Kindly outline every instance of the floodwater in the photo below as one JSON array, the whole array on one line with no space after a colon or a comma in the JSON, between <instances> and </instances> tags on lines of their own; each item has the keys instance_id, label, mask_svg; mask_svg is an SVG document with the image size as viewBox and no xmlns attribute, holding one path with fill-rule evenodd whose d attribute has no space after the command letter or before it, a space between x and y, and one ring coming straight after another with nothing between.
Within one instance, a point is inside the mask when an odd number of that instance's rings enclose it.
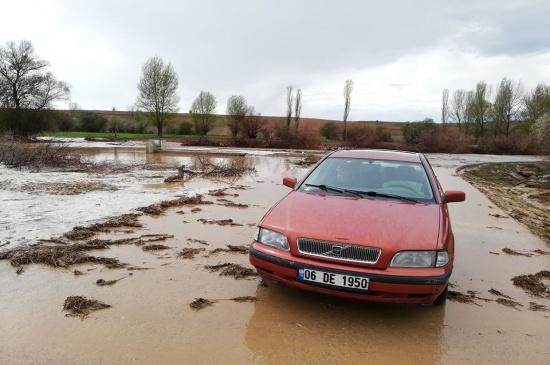
<instances>
[{"instance_id":1,"label":"floodwater","mask_svg":"<svg viewBox=\"0 0 550 365\"><path fill-rule=\"evenodd\" d=\"M455 170L460 165L478 162L534 159L521 157L437 154L429 158L444 188L466 190L467 202L450 205L456 244L455 268L451 280L457 291L475 290L480 297L495 299L487 290L494 288L512 297L524 306L515 309L492 302L481 302L477 305L449 302L440 307L374 304L337 299L292 289L270 282L264 287L257 278L238 280L209 272L203 265L231 262L247 265L247 256L236 253L199 254L193 259L176 258L176 252L187 247L212 249L229 245L249 244L256 223L269 207L289 191L279 183L283 175L301 176L308 170L293 166L286 157L251 156L258 170L258 175L245 177L237 184L247 186L246 190L230 189L226 191L239 197L225 197L235 202L249 204L249 208L241 209L212 204L200 206L203 210L193 214L188 207L168 210L160 217L142 216L144 228L132 233L119 233L99 237L121 237L152 233L174 234L174 238L163 242L172 249L150 254L135 246L121 246L97 253L137 266L151 268L143 271L109 270L89 264L78 268L86 274L75 277L71 271L31 265L19 276L6 262L0 262L0 363L111 364L251 363L380 364L550 364L550 312L533 312L528 310L530 300L550 307L550 300L532 297L511 284L511 277L550 269L550 256L523 257L491 254L505 247L524 250L549 249L544 243L511 218L496 218L488 213L506 215L477 190L456 175ZM87 319L65 317L62 308L64 299L71 295L83 295L111 304L112 308L92 313ZM139 186L141 196L153 194L152 202L163 196L213 187L204 181L197 181L195 186L177 186L167 190L158 180L155 187ZM218 300L215 304L200 311L193 311L188 304L198 297ZM199 223L200 219L232 219L243 226L219 226ZM163 162L181 162L190 157L171 152L153 157ZM134 161L144 156L140 151L116 152L121 161ZM258 302L240 304L225 299L239 296L257 296ZM99 287L94 284L97 279L116 279L126 277L111 287ZM113 158L113 153L103 149L89 152L94 159ZM80 204L83 195L67 196L68 206ZM109 207L118 192L108 192L105 205ZM207 247L187 239L200 239L209 242ZM216 202L216 197L207 196L208 200Z\"/></svg>"}]
</instances>

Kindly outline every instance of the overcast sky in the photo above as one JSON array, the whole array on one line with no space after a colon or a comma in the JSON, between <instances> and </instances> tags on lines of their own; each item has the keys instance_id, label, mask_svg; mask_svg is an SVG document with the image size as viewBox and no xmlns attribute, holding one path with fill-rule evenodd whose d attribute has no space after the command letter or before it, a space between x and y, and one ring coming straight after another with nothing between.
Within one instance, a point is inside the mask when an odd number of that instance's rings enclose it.
<instances>
[{"instance_id":1,"label":"overcast sky","mask_svg":"<svg viewBox=\"0 0 550 365\"><path fill-rule=\"evenodd\" d=\"M227 96L241 94L264 115L284 115L286 85L303 89L303 116L336 119L341 119L343 106L342 90L346 79L353 78L355 85L352 96L351 120L386 120L405 121L431 117L439 121L441 89L472 88L479 79L494 85L504 76L521 81L527 90L540 82L550 83L550 0L403 0L399 1L335 0L277 0L115 1L83 0L51 1L1 0L0 43L24 39L32 41L39 56L49 61L54 75L72 85L72 100L85 109L127 109L135 102L141 66L147 58L156 55L173 64L179 76L180 111L187 111L194 97L202 90L210 91L218 98L218 113L224 113Z\"/></svg>"}]
</instances>

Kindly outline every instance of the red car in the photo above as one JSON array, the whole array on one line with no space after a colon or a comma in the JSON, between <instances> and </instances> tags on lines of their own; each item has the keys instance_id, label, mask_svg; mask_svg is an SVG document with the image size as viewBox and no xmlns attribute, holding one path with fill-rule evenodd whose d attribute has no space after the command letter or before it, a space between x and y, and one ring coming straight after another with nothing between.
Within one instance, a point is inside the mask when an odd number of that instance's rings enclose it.
<instances>
[{"instance_id":1,"label":"red car","mask_svg":"<svg viewBox=\"0 0 550 365\"><path fill-rule=\"evenodd\" d=\"M454 241L447 203L464 201L466 193L459 191L443 191L425 155L417 153L381 150L338 150L327 155L299 182L294 178L283 178L283 184L294 189L270 209L259 223L258 231L250 249L250 261L261 276L298 288L336 296L370 301L408 303L437 304L445 302L454 258Z\"/></svg>"}]
</instances>

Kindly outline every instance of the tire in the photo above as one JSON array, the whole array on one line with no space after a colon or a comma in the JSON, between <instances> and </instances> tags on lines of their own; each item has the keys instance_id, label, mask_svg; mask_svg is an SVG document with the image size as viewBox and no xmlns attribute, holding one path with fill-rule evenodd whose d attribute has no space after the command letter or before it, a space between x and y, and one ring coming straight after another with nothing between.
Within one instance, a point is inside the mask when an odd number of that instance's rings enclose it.
<instances>
[{"instance_id":1,"label":"tire","mask_svg":"<svg viewBox=\"0 0 550 365\"><path fill-rule=\"evenodd\" d=\"M445 304L448 294L448 285L447 285L442 293L437 297L433 303L434 306L439 306Z\"/></svg>"}]
</instances>

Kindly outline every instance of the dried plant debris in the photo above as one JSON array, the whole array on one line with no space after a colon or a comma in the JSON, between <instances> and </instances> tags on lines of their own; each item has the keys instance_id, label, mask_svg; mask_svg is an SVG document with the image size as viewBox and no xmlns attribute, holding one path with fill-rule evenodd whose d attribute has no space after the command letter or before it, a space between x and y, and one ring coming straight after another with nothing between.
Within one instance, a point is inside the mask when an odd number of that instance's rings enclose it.
<instances>
[{"instance_id":1,"label":"dried plant debris","mask_svg":"<svg viewBox=\"0 0 550 365\"><path fill-rule=\"evenodd\" d=\"M513 298L507 295L496 289L492 288L488 291L488 292L496 296L497 296L509 299L513 299Z\"/></svg>"},{"instance_id":2,"label":"dried plant debris","mask_svg":"<svg viewBox=\"0 0 550 365\"><path fill-rule=\"evenodd\" d=\"M105 257L98 257L84 254L87 250L104 249L108 247L103 244L90 243L92 244L76 244L65 246L46 246L42 245L30 246L22 246L6 251L0 253L0 260L9 260L11 265L15 267L19 267L31 264L42 264L53 267L67 268L75 264L93 263L102 264L108 268L120 268L125 267L125 264L120 263L118 259Z\"/></svg>"},{"instance_id":3,"label":"dried plant debris","mask_svg":"<svg viewBox=\"0 0 550 365\"><path fill-rule=\"evenodd\" d=\"M194 310L200 310L212 305L216 302L214 301L203 298L196 298L196 299L188 305Z\"/></svg>"},{"instance_id":4,"label":"dried plant debris","mask_svg":"<svg viewBox=\"0 0 550 365\"><path fill-rule=\"evenodd\" d=\"M258 299L256 297L252 296L242 296L238 297L235 297L230 299L230 300L241 303L242 302L256 302Z\"/></svg>"},{"instance_id":5,"label":"dried plant debris","mask_svg":"<svg viewBox=\"0 0 550 365\"><path fill-rule=\"evenodd\" d=\"M148 234L140 236L140 239L142 243L153 242L164 241L168 239L174 238L174 235L162 234Z\"/></svg>"},{"instance_id":6,"label":"dried plant debris","mask_svg":"<svg viewBox=\"0 0 550 365\"><path fill-rule=\"evenodd\" d=\"M499 304L513 308L519 310L518 307L523 307L523 305L513 300L505 298L497 298L496 301Z\"/></svg>"},{"instance_id":7,"label":"dried plant debris","mask_svg":"<svg viewBox=\"0 0 550 365\"><path fill-rule=\"evenodd\" d=\"M126 227L137 228L143 226L138 222L139 214L132 213L130 214L124 214L120 216L110 218L103 222L94 224L87 226L76 226L71 231L64 234L64 236L70 240L83 240L88 239L100 232L108 232L117 227Z\"/></svg>"},{"instance_id":8,"label":"dried plant debris","mask_svg":"<svg viewBox=\"0 0 550 365\"><path fill-rule=\"evenodd\" d=\"M195 257L198 254L206 250L203 248L185 248L181 250L177 255L178 258L187 259L191 259Z\"/></svg>"},{"instance_id":9,"label":"dried plant debris","mask_svg":"<svg viewBox=\"0 0 550 365\"><path fill-rule=\"evenodd\" d=\"M191 243L196 243L204 245L210 245L204 240L198 239L194 239L188 238L187 241Z\"/></svg>"},{"instance_id":10,"label":"dried plant debris","mask_svg":"<svg viewBox=\"0 0 550 365\"><path fill-rule=\"evenodd\" d=\"M210 251L209 255L218 253L219 252L231 252L244 254L248 254L249 248L246 246L241 245L237 246L235 245L227 245L226 248L217 248L211 251Z\"/></svg>"},{"instance_id":11,"label":"dried plant debris","mask_svg":"<svg viewBox=\"0 0 550 365\"><path fill-rule=\"evenodd\" d=\"M509 218L509 217L502 215L498 213L489 213L489 216L492 216L496 218L502 218L506 219Z\"/></svg>"},{"instance_id":12,"label":"dried plant debris","mask_svg":"<svg viewBox=\"0 0 550 365\"><path fill-rule=\"evenodd\" d=\"M550 271L544 270L535 274L525 275L520 275L513 278L512 279L513 284L523 289L527 292L534 296L543 297L550 297L550 288L541 281L544 279L550 279Z\"/></svg>"},{"instance_id":13,"label":"dried plant debris","mask_svg":"<svg viewBox=\"0 0 550 365\"><path fill-rule=\"evenodd\" d=\"M210 220L202 218L200 219L198 219L198 221L203 223L204 224L216 224L222 226L242 226L242 224L236 223L231 219L211 220Z\"/></svg>"},{"instance_id":14,"label":"dried plant debris","mask_svg":"<svg viewBox=\"0 0 550 365\"><path fill-rule=\"evenodd\" d=\"M65 299L63 307L64 310L68 312L67 316L74 316L84 318L92 312L103 309L110 308L111 306L100 301L93 299L89 299L85 297L81 296L70 296Z\"/></svg>"},{"instance_id":15,"label":"dried plant debris","mask_svg":"<svg viewBox=\"0 0 550 365\"><path fill-rule=\"evenodd\" d=\"M250 268L244 267L238 264L230 263L224 263L222 264L205 266L205 268L212 272L219 272L219 276L232 276L236 279L242 279L258 275L256 271Z\"/></svg>"},{"instance_id":16,"label":"dried plant debris","mask_svg":"<svg viewBox=\"0 0 550 365\"><path fill-rule=\"evenodd\" d=\"M230 196L237 197L240 195L236 193L232 194L225 192L230 188L225 188L223 189L218 189L210 190L208 193L208 195L216 197Z\"/></svg>"},{"instance_id":17,"label":"dried plant debris","mask_svg":"<svg viewBox=\"0 0 550 365\"><path fill-rule=\"evenodd\" d=\"M191 209L191 213L197 213L201 211L202 211L202 209L198 207L194 207L196 208Z\"/></svg>"},{"instance_id":18,"label":"dried plant debris","mask_svg":"<svg viewBox=\"0 0 550 365\"><path fill-rule=\"evenodd\" d=\"M99 279L96 281L96 285L101 287L106 286L111 286L115 284L119 281L127 277L122 277L122 278L111 280Z\"/></svg>"},{"instance_id":19,"label":"dried plant debris","mask_svg":"<svg viewBox=\"0 0 550 365\"><path fill-rule=\"evenodd\" d=\"M77 195L95 191L115 191L119 189L115 186L96 181L76 181L74 182L42 182L38 183L32 182L21 185L12 190L36 193L44 193L54 195Z\"/></svg>"},{"instance_id":20,"label":"dried plant debris","mask_svg":"<svg viewBox=\"0 0 550 365\"><path fill-rule=\"evenodd\" d=\"M467 304L474 304L479 306L478 301L479 300L487 302L493 301L494 300L486 298L480 297L479 297L477 292L472 290L468 290L466 294L458 291L450 290L448 292L448 298L449 300Z\"/></svg>"},{"instance_id":21,"label":"dried plant debris","mask_svg":"<svg viewBox=\"0 0 550 365\"><path fill-rule=\"evenodd\" d=\"M216 180L228 180L232 181L236 180L244 175L252 175L256 173L256 169L252 165L252 161L243 156L239 156L223 161L212 159L206 156L198 156L194 161L193 165L188 168L184 167L180 171L190 178L195 177L199 177L208 178Z\"/></svg>"},{"instance_id":22,"label":"dried plant debris","mask_svg":"<svg viewBox=\"0 0 550 365\"><path fill-rule=\"evenodd\" d=\"M148 251L156 251L169 249L170 247L165 245L159 244L150 244L142 247L142 250L147 252Z\"/></svg>"},{"instance_id":23,"label":"dried plant debris","mask_svg":"<svg viewBox=\"0 0 550 365\"><path fill-rule=\"evenodd\" d=\"M218 205L224 206L227 207L240 208L242 209L247 208L250 206L248 204L240 203L236 203L227 199L221 198L223 199L217 199Z\"/></svg>"},{"instance_id":24,"label":"dried plant debris","mask_svg":"<svg viewBox=\"0 0 550 365\"><path fill-rule=\"evenodd\" d=\"M550 311L550 308L544 305L536 303L537 302L529 302L529 310L534 311Z\"/></svg>"},{"instance_id":25,"label":"dried plant debris","mask_svg":"<svg viewBox=\"0 0 550 365\"><path fill-rule=\"evenodd\" d=\"M185 196L170 200L166 200L156 204L152 204L148 206L138 208L137 210L146 214L150 215L157 216L163 213L166 209L174 207L213 204L213 202L203 200L202 195L198 194L193 196Z\"/></svg>"},{"instance_id":26,"label":"dried plant debris","mask_svg":"<svg viewBox=\"0 0 550 365\"><path fill-rule=\"evenodd\" d=\"M502 253L503 252L509 255L522 256L529 257L534 256L530 253L528 253L515 250L506 247L502 249Z\"/></svg>"},{"instance_id":27,"label":"dried plant debris","mask_svg":"<svg viewBox=\"0 0 550 365\"><path fill-rule=\"evenodd\" d=\"M539 249L537 249L533 251L535 253L541 255L550 255L550 252Z\"/></svg>"}]
</instances>

